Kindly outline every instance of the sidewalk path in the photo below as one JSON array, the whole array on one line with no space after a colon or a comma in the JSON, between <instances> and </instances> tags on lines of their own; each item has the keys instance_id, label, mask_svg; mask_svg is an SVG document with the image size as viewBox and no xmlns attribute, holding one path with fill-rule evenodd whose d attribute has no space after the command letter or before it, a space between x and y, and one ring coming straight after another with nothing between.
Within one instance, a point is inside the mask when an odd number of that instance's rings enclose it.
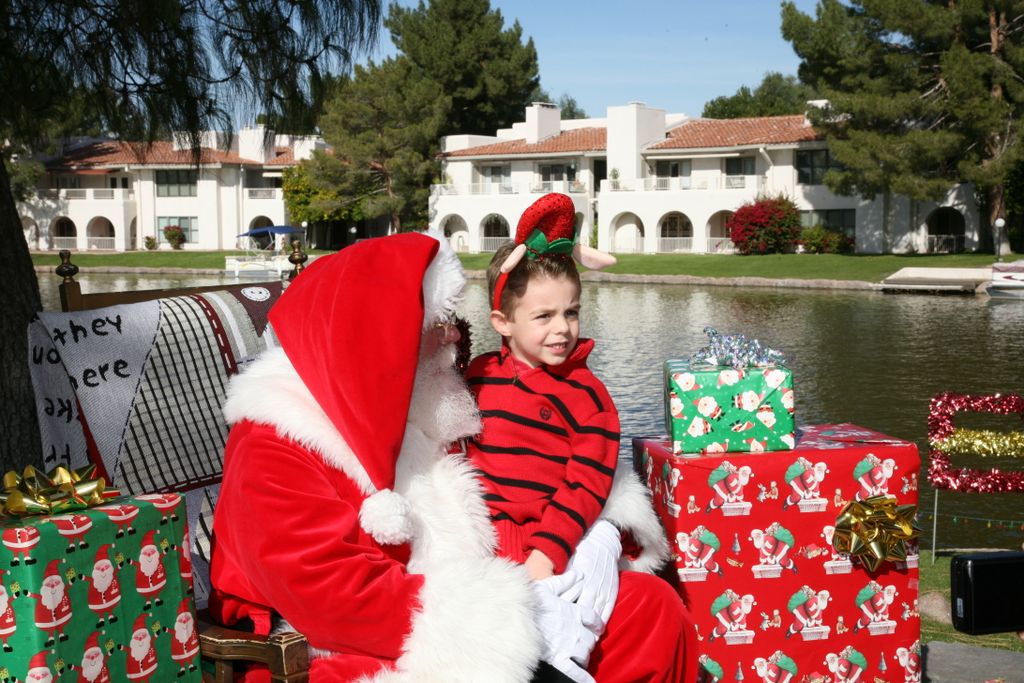
<instances>
[{"instance_id":1,"label":"sidewalk path","mask_svg":"<svg viewBox=\"0 0 1024 683\"><path fill-rule=\"evenodd\" d=\"M980 647L957 643L933 641L926 644L924 651L924 683L983 683L990 680L1001 680L1007 683L1024 683L1024 653Z\"/></svg>"}]
</instances>

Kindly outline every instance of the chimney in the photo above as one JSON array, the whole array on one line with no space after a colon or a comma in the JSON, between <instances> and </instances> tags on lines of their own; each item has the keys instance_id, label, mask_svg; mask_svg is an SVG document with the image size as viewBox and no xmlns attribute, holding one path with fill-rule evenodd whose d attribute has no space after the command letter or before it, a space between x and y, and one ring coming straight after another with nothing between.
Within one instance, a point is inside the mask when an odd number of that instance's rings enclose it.
<instances>
[{"instance_id":1,"label":"chimney","mask_svg":"<svg viewBox=\"0 0 1024 683\"><path fill-rule=\"evenodd\" d=\"M525 123L526 141L529 144L535 143L553 136L560 132L560 110L555 104L534 102L526 110L526 119Z\"/></svg>"}]
</instances>

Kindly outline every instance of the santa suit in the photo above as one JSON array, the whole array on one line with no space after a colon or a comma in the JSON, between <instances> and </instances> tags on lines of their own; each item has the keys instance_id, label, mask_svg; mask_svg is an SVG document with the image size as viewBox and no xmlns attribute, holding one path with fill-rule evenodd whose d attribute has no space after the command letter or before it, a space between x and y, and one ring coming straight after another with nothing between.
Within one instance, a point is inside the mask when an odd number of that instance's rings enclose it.
<instances>
[{"instance_id":1,"label":"santa suit","mask_svg":"<svg viewBox=\"0 0 1024 683\"><path fill-rule=\"evenodd\" d=\"M136 577L136 589L139 594L148 598L155 597L166 584L166 572L163 565L162 560L159 560L152 574L145 574L141 565L137 566Z\"/></svg>"},{"instance_id":2,"label":"santa suit","mask_svg":"<svg viewBox=\"0 0 1024 683\"><path fill-rule=\"evenodd\" d=\"M6 643L7 639L15 632L16 628L15 614L13 610L13 606L9 600L5 610L0 615L0 642Z\"/></svg>"},{"instance_id":3,"label":"santa suit","mask_svg":"<svg viewBox=\"0 0 1024 683\"><path fill-rule=\"evenodd\" d=\"M92 519L85 515L71 514L49 518L50 520L57 528L59 534L68 540L69 544L77 542L82 543L84 535L92 528Z\"/></svg>"},{"instance_id":4,"label":"santa suit","mask_svg":"<svg viewBox=\"0 0 1024 683\"><path fill-rule=\"evenodd\" d=\"M34 527L14 527L5 529L2 534L2 539L3 545L13 553L15 561L21 555L27 559L31 551L39 541L40 537L40 533L38 529Z\"/></svg>"},{"instance_id":5,"label":"santa suit","mask_svg":"<svg viewBox=\"0 0 1024 683\"><path fill-rule=\"evenodd\" d=\"M493 556L495 535L475 472L463 455L447 455L446 444L426 435L429 426L401 407L402 384L411 385L418 360L404 357L405 349L418 348L424 314L409 310L409 330L390 311L412 309L421 300L419 276L411 293L403 281L376 288L371 308L352 300L360 309L359 321L348 321L345 286L314 286L316 273L356 259L386 240L402 250L408 269L423 273L424 235L404 234L361 243L315 263L287 289L270 316L283 348L270 350L231 381L224 413L233 426L225 449L224 476L216 509L210 610L215 619L231 624L248 617L264 633L278 615L306 637L311 647L310 683L341 683L362 679L393 683L527 683L540 657L540 641L533 614L534 594L524 568ZM660 640L670 659L685 651L691 660L670 664L665 657L635 662L624 680L655 681L660 667L678 680L695 679L696 645L684 649L683 640L696 641L683 624L684 610L670 587L651 578L625 572L606 636L591 656L591 669L629 665L643 644ZM605 511L649 550L636 561L649 568L658 565L666 549L663 534L638 479L618 476ZM387 401L373 419L377 441L360 442L359 425L347 425L342 416L373 401ZM366 452L390 453L392 412L400 419L392 477L375 470ZM379 350L386 360L373 367L373 358L338 352L337 339L358 345L359 335L368 335L363 348ZM344 385L345 378L357 371L381 372L384 384ZM665 589L644 600L647 580ZM379 283L379 271L369 262L364 277ZM666 647L655 626L672 632Z\"/></svg>"},{"instance_id":6,"label":"santa suit","mask_svg":"<svg viewBox=\"0 0 1024 683\"><path fill-rule=\"evenodd\" d=\"M71 619L72 615L72 607L65 585L65 591L60 601L54 609L52 610L44 605L41 598L38 594L30 594L37 599L35 614L35 624L40 630L49 631L53 631L57 630Z\"/></svg>"},{"instance_id":7,"label":"santa suit","mask_svg":"<svg viewBox=\"0 0 1024 683\"><path fill-rule=\"evenodd\" d=\"M135 659L129 650L126 660L126 677L130 680L146 680L153 675L157 667L157 656L154 648L151 644L145 655L140 659Z\"/></svg>"},{"instance_id":8,"label":"santa suit","mask_svg":"<svg viewBox=\"0 0 1024 683\"><path fill-rule=\"evenodd\" d=\"M89 577L88 604L89 608L98 615L107 614L112 613L114 609L121 599L121 595L119 583L116 572L106 589L101 591L96 588L93 580Z\"/></svg>"},{"instance_id":9,"label":"santa suit","mask_svg":"<svg viewBox=\"0 0 1024 683\"><path fill-rule=\"evenodd\" d=\"M180 640L175 629L171 629L171 655L173 660L184 666L186 663L190 663L199 652L199 643L194 621L188 635L184 641Z\"/></svg>"}]
</instances>

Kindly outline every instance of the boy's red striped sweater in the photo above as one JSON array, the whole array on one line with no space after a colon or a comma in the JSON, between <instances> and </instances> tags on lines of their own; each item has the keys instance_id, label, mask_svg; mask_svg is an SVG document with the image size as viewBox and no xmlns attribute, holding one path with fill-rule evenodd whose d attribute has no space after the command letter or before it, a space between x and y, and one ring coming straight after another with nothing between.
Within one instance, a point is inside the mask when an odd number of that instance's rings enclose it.
<instances>
[{"instance_id":1,"label":"boy's red striped sweater","mask_svg":"<svg viewBox=\"0 0 1024 683\"><path fill-rule=\"evenodd\" d=\"M595 342L582 338L569 358L560 365L531 368L512 357L507 347L474 358L466 372L467 383L476 397L483 420L483 430L468 446L469 458L480 471L493 521L508 520L517 525L534 527L524 550L538 549L554 562L556 574L562 572L586 530L595 522L603 508L612 485L619 449L619 421L617 411L607 390L585 364Z\"/></svg>"}]
</instances>

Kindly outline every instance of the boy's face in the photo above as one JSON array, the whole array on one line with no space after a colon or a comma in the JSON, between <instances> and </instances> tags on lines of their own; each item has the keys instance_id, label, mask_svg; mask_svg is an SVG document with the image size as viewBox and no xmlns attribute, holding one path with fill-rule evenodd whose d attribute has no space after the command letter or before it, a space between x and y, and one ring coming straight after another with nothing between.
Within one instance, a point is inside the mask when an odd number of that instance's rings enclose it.
<instances>
[{"instance_id":1,"label":"boy's face","mask_svg":"<svg viewBox=\"0 0 1024 683\"><path fill-rule=\"evenodd\" d=\"M507 339L512 354L518 359L532 367L561 364L567 359L575 348L579 337L579 291L575 284L566 278L543 277L530 280L523 296L516 302L511 319L499 311L492 311L491 316L492 325L498 333Z\"/></svg>"}]
</instances>

